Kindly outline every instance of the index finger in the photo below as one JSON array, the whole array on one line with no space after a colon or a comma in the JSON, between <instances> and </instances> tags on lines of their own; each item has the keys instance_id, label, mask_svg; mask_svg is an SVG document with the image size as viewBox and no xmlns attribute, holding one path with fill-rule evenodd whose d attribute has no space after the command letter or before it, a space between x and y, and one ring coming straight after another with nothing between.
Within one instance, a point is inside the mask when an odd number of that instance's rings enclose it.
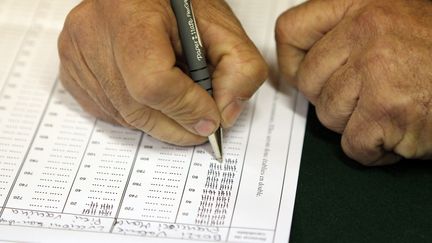
<instances>
[{"instance_id":1,"label":"index finger","mask_svg":"<svg viewBox=\"0 0 432 243\"><path fill-rule=\"evenodd\" d=\"M309 1L288 10L278 18L276 26L276 31L277 51L280 71L288 81L296 86L296 75L300 65L307 51L330 30L336 26L344 16L350 5L350 1L332 0L324 1L317 0L313 1Z\"/></svg>"},{"instance_id":2,"label":"index finger","mask_svg":"<svg viewBox=\"0 0 432 243\"><path fill-rule=\"evenodd\" d=\"M247 35L241 24L225 1L209 1L203 0L194 2L196 11L198 28L200 29L203 44L207 52L207 57L214 68L213 79L213 94L222 117L222 126L227 127L232 126L240 114L244 104L255 92L267 78L268 68L266 63L256 47Z\"/></svg>"}]
</instances>

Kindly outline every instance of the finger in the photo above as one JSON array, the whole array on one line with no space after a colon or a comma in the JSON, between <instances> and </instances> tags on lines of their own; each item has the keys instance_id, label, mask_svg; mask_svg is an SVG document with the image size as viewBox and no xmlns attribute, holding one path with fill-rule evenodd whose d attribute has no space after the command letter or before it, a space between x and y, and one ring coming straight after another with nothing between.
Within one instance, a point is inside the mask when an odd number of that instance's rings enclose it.
<instances>
[{"instance_id":1,"label":"finger","mask_svg":"<svg viewBox=\"0 0 432 243\"><path fill-rule=\"evenodd\" d=\"M103 66L103 64L98 62L101 60L106 60L106 58L93 58L98 56L98 53L106 53L101 49L94 48L91 44L94 40L88 39L94 36L99 36L87 33L86 35L76 30L77 20L83 19L80 15L76 16L81 12L73 11L69 15L64 28L59 37L58 42L58 47L61 64L61 70L66 84L74 84L74 88L79 91L75 93L83 93L87 94L89 103L94 103L97 108L101 112L95 112L94 115L98 115L105 120L115 120L119 124L126 126L127 125L110 102L103 91L94 73L89 69L96 68L89 66L93 63L88 61L93 59L98 67ZM89 5L80 5L81 9ZM79 104L84 105L84 101ZM97 110L95 108L91 110Z\"/></svg>"},{"instance_id":2,"label":"finger","mask_svg":"<svg viewBox=\"0 0 432 243\"><path fill-rule=\"evenodd\" d=\"M402 160L403 158L403 157L391 151L386 151L383 156L378 159L371 164L371 165L376 166L381 166L393 164L398 162Z\"/></svg>"},{"instance_id":3,"label":"finger","mask_svg":"<svg viewBox=\"0 0 432 243\"><path fill-rule=\"evenodd\" d=\"M120 107L120 113L125 120L131 126L137 129L145 132L155 138L161 141L177 145L186 146L201 144L208 140L207 138L193 134L180 125L175 121L158 111L135 102L131 96L127 99L124 99L118 103L117 102L113 102L116 106Z\"/></svg>"},{"instance_id":4,"label":"finger","mask_svg":"<svg viewBox=\"0 0 432 243\"><path fill-rule=\"evenodd\" d=\"M303 59L306 52L319 40L329 31L337 25L343 17L348 8L350 1L344 1L331 0L327 1L308 1L283 13L277 20L276 31L277 48L278 52L279 67L282 73L292 84L296 85L295 77L300 64Z\"/></svg>"},{"instance_id":5,"label":"finger","mask_svg":"<svg viewBox=\"0 0 432 243\"><path fill-rule=\"evenodd\" d=\"M291 85L297 86L297 79L295 78L301 62L304 58L306 51L296 48L288 44L282 44L284 45L278 43L277 46L278 66L283 78Z\"/></svg>"},{"instance_id":6,"label":"finger","mask_svg":"<svg viewBox=\"0 0 432 243\"><path fill-rule=\"evenodd\" d=\"M335 72L324 85L316 102L316 112L318 117L322 124L331 130L339 133L343 132L350 117L356 107L359 95L361 89L362 77L351 65L347 64Z\"/></svg>"},{"instance_id":7,"label":"finger","mask_svg":"<svg viewBox=\"0 0 432 243\"><path fill-rule=\"evenodd\" d=\"M394 40L390 40L381 39L380 42L372 43L372 45L383 45L383 48L372 48L360 54L364 58L359 58L356 65L359 69L359 72L364 74L364 80L358 106L363 115L367 115L368 119L364 126L373 123L380 127L381 133L382 147L384 151L390 151L398 156L410 159L414 158L418 158L424 155L422 135L427 131L429 122L427 116L429 110L423 101L423 97L417 95L411 96L420 92L417 86L413 89L407 86L401 91L400 85L411 78L403 74L410 72L407 70L399 70L405 68L405 63L388 55L390 49L385 49L389 40L394 44ZM363 137L361 129L357 133L359 137ZM396 72L398 68L400 73Z\"/></svg>"},{"instance_id":8,"label":"finger","mask_svg":"<svg viewBox=\"0 0 432 243\"><path fill-rule=\"evenodd\" d=\"M268 68L263 58L242 27L240 23L227 4L223 1L195 1L194 6L197 17L197 22L210 64L214 67L213 77L213 92L215 100L222 115L222 126L229 127L234 124L244 107L246 101L251 98L256 91L266 79L268 74Z\"/></svg>"},{"instance_id":9,"label":"finger","mask_svg":"<svg viewBox=\"0 0 432 243\"><path fill-rule=\"evenodd\" d=\"M213 94L222 116L222 125L225 127L231 127L235 123L244 107L246 101L250 99L266 79L268 74L268 69L267 65L255 47L246 36L230 36L221 29L220 36L226 36L225 40L215 38L208 42L209 57L215 68L214 72L212 76L213 80Z\"/></svg>"},{"instance_id":10,"label":"finger","mask_svg":"<svg viewBox=\"0 0 432 243\"><path fill-rule=\"evenodd\" d=\"M206 137L199 136L187 130L178 123L164 114L160 111L149 107L138 102L130 95L125 83L122 79L121 74L118 70L114 69L109 75L113 79L107 80L101 80L101 86L113 105L118 111L121 116L129 126L145 132L155 138L159 140L173 144L186 146L200 144L206 141Z\"/></svg>"},{"instance_id":11,"label":"finger","mask_svg":"<svg viewBox=\"0 0 432 243\"><path fill-rule=\"evenodd\" d=\"M379 165L390 164L398 162L401 158L390 151L384 146L385 133L381 125L365 112L362 112L362 108L357 108L353 113L343 133L341 142L343 150L348 156L364 165L370 166Z\"/></svg>"},{"instance_id":12,"label":"finger","mask_svg":"<svg viewBox=\"0 0 432 243\"><path fill-rule=\"evenodd\" d=\"M405 93L400 93L400 91L392 92L392 87L386 87L388 93L386 94L383 88L377 88L377 90L381 90L381 97L377 100L378 102L387 101L387 103L383 103L383 110L385 110L389 121L386 127L388 135L385 139L384 143L392 150L396 153L407 159L412 159L419 158L425 154L424 145L428 144L423 142L423 135L428 132L428 119L427 121L428 108L422 103L418 103L409 95ZM393 80L397 80L397 77L393 77ZM389 128L393 128L390 132ZM393 136L398 133L398 136Z\"/></svg>"},{"instance_id":13,"label":"finger","mask_svg":"<svg viewBox=\"0 0 432 243\"><path fill-rule=\"evenodd\" d=\"M90 114L99 119L115 124L120 124L116 120L106 113L99 106L87 93L87 92L80 87L77 83L68 73L64 67L60 67L60 80L64 88L68 90L69 92L86 112Z\"/></svg>"},{"instance_id":14,"label":"finger","mask_svg":"<svg viewBox=\"0 0 432 243\"><path fill-rule=\"evenodd\" d=\"M61 72L61 79L64 85L77 100L85 110L97 118L113 123L120 121L123 126L137 129L143 131L156 138L162 141L178 145L193 145L202 143L207 139L193 134L187 131L176 122L157 111L142 105L138 103L133 99L129 95L123 81L115 68L106 68L106 75L112 79L106 79L94 80L92 75L86 77L87 81L82 83L98 83L101 89L96 92L103 93L116 111L116 115L109 114L95 102L79 84L73 80L71 76L62 65Z\"/></svg>"},{"instance_id":15,"label":"finger","mask_svg":"<svg viewBox=\"0 0 432 243\"><path fill-rule=\"evenodd\" d=\"M129 25L113 26L114 30L117 34L113 42L113 47L115 59L130 94L139 103L160 111L192 133L202 136L209 136L219 126L220 120L219 112L215 103L209 94L175 66L176 62L175 53L171 41L171 28L176 25L173 16L167 20L158 12L144 13L138 18L134 18L135 15L130 16L123 14L119 23L133 23Z\"/></svg>"},{"instance_id":16,"label":"finger","mask_svg":"<svg viewBox=\"0 0 432 243\"><path fill-rule=\"evenodd\" d=\"M296 78L299 90L313 103L316 103L323 87L332 74L339 68L347 62L352 50L352 39L347 31L349 30L343 20L342 22L330 31L312 46L305 56L299 67Z\"/></svg>"}]
</instances>

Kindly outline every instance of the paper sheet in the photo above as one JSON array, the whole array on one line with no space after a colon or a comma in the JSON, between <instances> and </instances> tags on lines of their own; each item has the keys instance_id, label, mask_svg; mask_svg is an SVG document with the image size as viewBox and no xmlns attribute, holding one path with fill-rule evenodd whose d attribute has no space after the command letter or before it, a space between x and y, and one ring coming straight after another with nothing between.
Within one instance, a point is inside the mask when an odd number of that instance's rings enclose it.
<instances>
[{"instance_id":1,"label":"paper sheet","mask_svg":"<svg viewBox=\"0 0 432 243\"><path fill-rule=\"evenodd\" d=\"M235 127L226 132L224 145L225 161L221 165L213 159L209 145L184 148L161 143L140 132L111 125L95 119L84 112L63 88L57 79L58 65L56 40L67 13L78 1L34 0L0 0L0 98L0 241L39 242L196 242L288 242L305 127L306 101L294 90L282 87L279 92L269 83L265 84L250 102ZM289 7L289 1L233 0L229 2L251 36L267 58L274 63L275 48L273 38L274 21L279 13Z\"/></svg>"}]
</instances>

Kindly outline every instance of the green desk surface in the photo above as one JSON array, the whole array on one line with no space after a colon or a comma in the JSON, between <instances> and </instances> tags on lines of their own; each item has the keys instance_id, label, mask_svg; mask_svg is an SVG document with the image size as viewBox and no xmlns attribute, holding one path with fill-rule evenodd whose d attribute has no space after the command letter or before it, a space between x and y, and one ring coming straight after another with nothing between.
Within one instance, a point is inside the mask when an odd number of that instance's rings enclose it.
<instances>
[{"instance_id":1,"label":"green desk surface","mask_svg":"<svg viewBox=\"0 0 432 243\"><path fill-rule=\"evenodd\" d=\"M405 161L391 166L375 168L368 168L360 166L345 156L340 146L340 135L334 133L321 126L312 106L308 115L308 121L302 158L290 242L294 243L301 242L412 242L432 242L432 161Z\"/></svg>"}]
</instances>

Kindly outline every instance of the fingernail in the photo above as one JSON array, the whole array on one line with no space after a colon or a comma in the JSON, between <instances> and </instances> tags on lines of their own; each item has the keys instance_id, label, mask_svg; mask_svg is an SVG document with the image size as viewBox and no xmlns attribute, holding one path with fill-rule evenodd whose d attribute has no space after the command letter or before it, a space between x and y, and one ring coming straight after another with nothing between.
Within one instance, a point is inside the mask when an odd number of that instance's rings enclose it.
<instances>
[{"instance_id":1,"label":"fingernail","mask_svg":"<svg viewBox=\"0 0 432 243\"><path fill-rule=\"evenodd\" d=\"M211 121L206 119L201 119L194 127L194 128L199 135L206 137L212 134L216 127L215 123Z\"/></svg>"},{"instance_id":2,"label":"fingernail","mask_svg":"<svg viewBox=\"0 0 432 243\"><path fill-rule=\"evenodd\" d=\"M222 117L225 124L225 126L229 127L233 126L235 122L236 122L245 106L246 102L245 100L244 100L237 99L233 101L228 105L225 108L222 112Z\"/></svg>"}]
</instances>

